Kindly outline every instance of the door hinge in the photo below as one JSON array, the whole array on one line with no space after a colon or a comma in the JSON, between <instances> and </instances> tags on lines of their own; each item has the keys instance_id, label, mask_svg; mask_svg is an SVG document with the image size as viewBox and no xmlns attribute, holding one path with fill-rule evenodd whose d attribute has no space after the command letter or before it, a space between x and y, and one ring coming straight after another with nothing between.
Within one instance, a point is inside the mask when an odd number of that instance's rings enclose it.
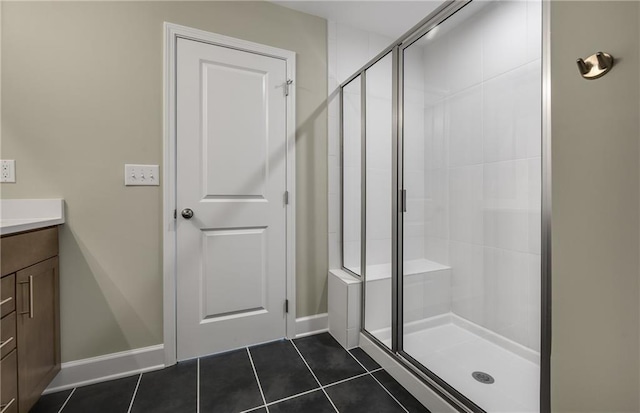
<instances>
[{"instance_id":1,"label":"door hinge","mask_svg":"<svg viewBox=\"0 0 640 413\"><path fill-rule=\"evenodd\" d=\"M287 205L289 204L289 191L285 191L284 196L284 204Z\"/></svg>"},{"instance_id":2,"label":"door hinge","mask_svg":"<svg viewBox=\"0 0 640 413\"><path fill-rule=\"evenodd\" d=\"M287 79L285 85L284 90L285 88L285 96L289 96L290 90L290 86L293 82L293 80L291 79Z\"/></svg>"},{"instance_id":3,"label":"door hinge","mask_svg":"<svg viewBox=\"0 0 640 413\"><path fill-rule=\"evenodd\" d=\"M174 209L174 212L173 217L175 221L177 218L177 209Z\"/></svg>"},{"instance_id":4,"label":"door hinge","mask_svg":"<svg viewBox=\"0 0 640 413\"><path fill-rule=\"evenodd\" d=\"M285 301L285 313L289 313L289 301L287 298Z\"/></svg>"}]
</instances>

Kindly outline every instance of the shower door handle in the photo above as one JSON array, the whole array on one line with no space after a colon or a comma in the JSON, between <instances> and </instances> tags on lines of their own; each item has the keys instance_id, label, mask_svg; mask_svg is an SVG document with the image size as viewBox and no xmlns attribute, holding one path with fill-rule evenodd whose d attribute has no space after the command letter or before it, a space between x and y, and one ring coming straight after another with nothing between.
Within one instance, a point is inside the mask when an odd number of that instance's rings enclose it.
<instances>
[{"instance_id":1,"label":"shower door handle","mask_svg":"<svg viewBox=\"0 0 640 413\"><path fill-rule=\"evenodd\" d=\"M401 197L402 209L402 213L407 212L407 192L404 188L402 191L401 189Z\"/></svg>"}]
</instances>

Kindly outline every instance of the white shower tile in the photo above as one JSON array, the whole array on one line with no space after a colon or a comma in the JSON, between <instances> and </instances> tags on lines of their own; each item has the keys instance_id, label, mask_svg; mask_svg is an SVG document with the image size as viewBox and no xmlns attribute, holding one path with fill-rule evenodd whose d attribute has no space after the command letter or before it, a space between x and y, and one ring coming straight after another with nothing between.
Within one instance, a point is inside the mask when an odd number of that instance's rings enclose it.
<instances>
[{"instance_id":1,"label":"white shower tile","mask_svg":"<svg viewBox=\"0 0 640 413\"><path fill-rule=\"evenodd\" d=\"M446 78L448 46L445 39L436 37L430 40L424 49L423 56L423 81L425 96L437 100L444 98L450 94L447 85ZM418 47L411 47L404 53L419 53L413 50ZM430 100L428 99L424 102L428 103Z\"/></svg>"},{"instance_id":2,"label":"white shower tile","mask_svg":"<svg viewBox=\"0 0 640 413\"><path fill-rule=\"evenodd\" d=\"M404 59L403 63L404 77L404 82L405 88L408 88L420 90L424 90L424 65L425 65L422 48L418 47L411 47L404 50Z\"/></svg>"},{"instance_id":3,"label":"white shower tile","mask_svg":"<svg viewBox=\"0 0 640 413\"><path fill-rule=\"evenodd\" d=\"M339 118L332 116L328 116L328 155L333 156L340 157L340 123Z\"/></svg>"},{"instance_id":4,"label":"white shower tile","mask_svg":"<svg viewBox=\"0 0 640 413\"><path fill-rule=\"evenodd\" d=\"M394 39L392 38L375 33L369 33L368 54L369 60L375 57L379 54L385 49L392 44Z\"/></svg>"},{"instance_id":5,"label":"white shower tile","mask_svg":"<svg viewBox=\"0 0 640 413\"><path fill-rule=\"evenodd\" d=\"M447 168L449 164L448 160L449 156L448 140L445 133L445 124L446 120L445 113L445 105L442 101L441 103L425 109L425 169Z\"/></svg>"},{"instance_id":6,"label":"white shower tile","mask_svg":"<svg viewBox=\"0 0 640 413\"><path fill-rule=\"evenodd\" d=\"M423 274L416 274L403 277L403 320L405 323L419 320L423 318L424 308L425 303L424 300L424 278Z\"/></svg>"},{"instance_id":7,"label":"white shower tile","mask_svg":"<svg viewBox=\"0 0 640 413\"><path fill-rule=\"evenodd\" d=\"M390 237L387 239L371 239L367 241L367 265L387 264L391 262L392 246Z\"/></svg>"},{"instance_id":8,"label":"white shower tile","mask_svg":"<svg viewBox=\"0 0 640 413\"><path fill-rule=\"evenodd\" d=\"M336 194L340 193L340 169L339 158L336 156L328 156L328 171L329 177L328 188L330 194Z\"/></svg>"},{"instance_id":9,"label":"white shower tile","mask_svg":"<svg viewBox=\"0 0 640 413\"><path fill-rule=\"evenodd\" d=\"M335 91L329 93L328 98L328 112L327 110L328 117L338 118L339 120L340 114L340 96L339 92Z\"/></svg>"},{"instance_id":10,"label":"white shower tile","mask_svg":"<svg viewBox=\"0 0 640 413\"><path fill-rule=\"evenodd\" d=\"M392 58L391 54L388 54L372 66L366 71L367 93L367 97L373 97L385 99L391 102L392 96ZM391 116L390 109L387 116Z\"/></svg>"},{"instance_id":11,"label":"white shower tile","mask_svg":"<svg viewBox=\"0 0 640 413\"><path fill-rule=\"evenodd\" d=\"M513 1L509 0L492 3L485 8L483 18L483 75L486 80L526 63L527 45L527 1Z\"/></svg>"},{"instance_id":12,"label":"white shower tile","mask_svg":"<svg viewBox=\"0 0 640 413\"><path fill-rule=\"evenodd\" d=\"M447 36L447 48L446 57L444 63L440 65L440 70L444 71L446 78L448 91L452 94L481 83L483 79L482 65L477 62L482 62L483 54L482 44L483 24L472 17L459 26Z\"/></svg>"},{"instance_id":13,"label":"white shower tile","mask_svg":"<svg viewBox=\"0 0 640 413\"><path fill-rule=\"evenodd\" d=\"M361 245L359 241L349 241L345 239L343 246L344 247L343 252L344 266L352 271L357 270L359 271L361 262Z\"/></svg>"},{"instance_id":14,"label":"white shower tile","mask_svg":"<svg viewBox=\"0 0 640 413\"><path fill-rule=\"evenodd\" d=\"M328 40L327 47L328 72L329 77L335 78L337 83L338 74L337 69L338 65L337 58L337 40L329 38Z\"/></svg>"},{"instance_id":15,"label":"white shower tile","mask_svg":"<svg viewBox=\"0 0 640 413\"><path fill-rule=\"evenodd\" d=\"M328 20L327 23L327 31L328 39L332 40L336 40L337 38L337 23L333 20Z\"/></svg>"},{"instance_id":16,"label":"white shower tile","mask_svg":"<svg viewBox=\"0 0 640 413\"><path fill-rule=\"evenodd\" d=\"M347 313L347 285L338 278L332 274L329 274L328 281L328 301L327 305L328 309L329 325L330 330L334 333L340 331L346 331L347 327L346 317Z\"/></svg>"},{"instance_id":17,"label":"white shower tile","mask_svg":"<svg viewBox=\"0 0 640 413\"><path fill-rule=\"evenodd\" d=\"M541 223L540 206L540 176L535 164L539 164L539 158L491 163L484 166L484 242L487 246L524 252L539 253L540 249L540 227Z\"/></svg>"},{"instance_id":18,"label":"white shower tile","mask_svg":"<svg viewBox=\"0 0 640 413\"><path fill-rule=\"evenodd\" d=\"M424 120L424 110L422 106L415 103L408 103L405 105L404 120L404 152L407 156L407 160L405 164L405 169L424 169L423 163L418 163L413 153L424 154L424 141L425 137Z\"/></svg>"},{"instance_id":19,"label":"white shower tile","mask_svg":"<svg viewBox=\"0 0 640 413\"><path fill-rule=\"evenodd\" d=\"M485 83L484 94L483 116L484 136L484 162L491 162L540 156L541 150L541 113L540 60L503 74Z\"/></svg>"},{"instance_id":20,"label":"white shower tile","mask_svg":"<svg viewBox=\"0 0 640 413\"><path fill-rule=\"evenodd\" d=\"M425 234L425 225L421 223L404 223L404 231L403 235L408 238L418 237L419 238L423 238Z\"/></svg>"},{"instance_id":21,"label":"white shower tile","mask_svg":"<svg viewBox=\"0 0 640 413\"><path fill-rule=\"evenodd\" d=\"M379 98L369 97L367 100L367 135L366 140L367 162L367 168L384 169L388 170L390 174L392 163L392 122L391 101Z\"/></svg>"},{"instance_id":22,"label":"white shower tile","mask_svg":"<svg viewBox=\"0 0 640 413\"><path fill-rule=\"evenodd\" d=\"M424 193L425 183L424 185L425 175L424 171L412 169L404 171L404 187L407 192L407 199L423 199L425 195Z\"/></svg>"},{"instance_id":23,"label":"white shower tile","mask_svg":"<svg viewBox=\"0 0 640 413\"><path fill-rule=\"evenodd\" d=\"M459 93L451 97L447 101L447 105L446 114L447 118L446 125L448 129L449 155L450 166L454 167L457 166L472 165L482 163L482 149L483 145L482 136L482 111L478 109L482 107L482 86L476 86Z\"/></svg>"},{"instance_id":24,"label":"white shower tile","mask_svg":"<svg viewBox=\"0 0 640 413\"><path fill-rule=\"evenodd\" d=\"M425 93L423 89L405 87L403 91L403 98L405 103L417 104L420 108L424 107L425 103Z\"/></svg>"},{"instance_id":25,"label":"white shower tile","mask_svg":"<svg viewBox=\"0 0 640 413\"><path fill-rule=\"evenodd\" d=\"M403 246L403 257L405 261L421 259L424 258L424 237L404 237Z\"/></svg>"},{"instance_id":26,"label":"white shower tile","mask_svg":"<svg viewBox=\"0 0 640 413\"><path fill-rule=\"evenodd\" d=\"M368 331L373 331L391 327L391 278L386 278L373 281L366 281L365 286L365 326Z\"/></svg>"},{"instance_id":27,"label":"white shower tile","mask_svg":"<svg viewBox=\"0 0 640 413\"><path fill-rule=\"evenodd\" d=\"M414 199L407 197L407 209L404 215L404 221L408 223L422 223L424 220L424 199Z\"/></svg>"},{"instance_id":28,"label":"white shower tile","mask_svg":"<svg viewBox=\"0 0 640 413\"><path fill-rule=\"evenodd\" d=\"M450 171L449 181L450 187L450 204L449 227L451 239L457 241L478 244L482 244L483 240L483 165L475 165L466 167L452 168Z\"/></svg>"},{"instance_id":29,"label":"white shower tile","mask_svg":"<svg viewBox=\"0 0 640 413\"><path fill-rule=\"evenodd\" d=\"M365 64L368 60L368 51L369 41L367 32L353 28L343 24L337 24L337 75L338 81L342 83L357 70Z\"/></svg>"},{"instance_id":30,"label":"white shower tile","mask_svg":"<svg viewBox=\"0 0 640 413\"><path fill-rule=\"evenodd\" d=\"M341 258L341 254L340 233L329 233L328 238L329 247L328 245L329 261L329 269L337 269L342 267Z\"/></svg>"},{"instance_id":31,"label":"white shower tile","mask_svg":"<svg viewBox=\"0 0 640 413\"><path fill-rule=\"evenodd\" d=\"M526 302L525 315L525 320L527 331L527 340L524 344L535 351L540 352L541 332L540 333L541 317L541 255L532 254L528 256L526 272L528 280L528 297Z\"/></svg>"},{"instance_id":32,"label":"white shower tile","mask_svg":"<svg viewBox=\"0 0 640 413\"><path fill-rule=\"evenodd\" d=\"M451 258L451 287L452 309L455 314L481 325L485 325L485 296L486 294L484 282L485 277L484 266L484 251L483 246L452 241L450 244Z\"/></svg>"},{"instance_id":33,"label":"white shower tile","mask_svg":"<svg viewBox=\"0 0 640 413\"><path fill-rule=\"evenodd\" d=\"M347 285L347 329L360 329L361 319L361 283L352 283Z\"/></svg>"},{"instance_id":34,"label":"white shower tile","mask_svg":"<svg viewBox=\"0 0 640 413\"><path fill-rule=\"evenodd\" d=\"M542 0L527 0L527 61L531 61L542 58Z\"/></svg>"},{"instance_id":35,"label":"white shower tile","mask_svg":"<svg viewBox=\"0 0 640 413\"><path fill-rule=\"evenodd\" d=\"M428 272L424 274L424 303L423 318L427 318L448 313L452 310L452 283L451 270L441 270Z\"/></svg>"},{"instance_id":36,"label":"white shower tile","mask_svg":"<svg viewBox=\"0 0 640 413\"><path fill-rule=\"evenodd\" d=\"M377 169L367 169L367 201L366 205L367 239L391 239L391 211L392 207L391 202L391 180L390 171Z\"/></svg>"},{"instance_id":37,"label":"white shower tile","mask_svg":"<svg viewBox=\"0 0 640 413\"><path fill-rule=\"evenodd\" d=\"M425 241L425 258L431 261L439 263L445 265L450 265L450 251L449 246L450 242L448 239L429 236L429 234L426 234Z\"/></svg>"},{"instance_id":38,"label":"white shower tile","mask_svg":"<svg viewBox=\"0 0 640 413\"><path fill-rule=\"evenodd\" d=\"M330 193L328 196L328 229L329 233L336 233L340 232L340 195L337 193Z\"/></svg>"},{"instance_id":39,"label":"white shower tile","mask_svg":"<svg viewBox=\"0 0 640 413\"><path fill-rule=\"evenodd\" d=\"M529 285L527 272L532 254L493 248L484 247L485 303L486 327L495 332L519 343L526 342L528 332L526 321L525 303L527 302Z\"/></svg>"}]
</instances>

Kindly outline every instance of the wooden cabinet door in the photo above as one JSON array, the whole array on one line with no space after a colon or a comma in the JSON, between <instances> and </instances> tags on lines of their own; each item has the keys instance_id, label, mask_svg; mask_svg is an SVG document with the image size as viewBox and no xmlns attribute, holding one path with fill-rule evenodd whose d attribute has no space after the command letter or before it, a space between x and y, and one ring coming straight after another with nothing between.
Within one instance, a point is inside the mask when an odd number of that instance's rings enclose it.
<instances>
[{"instance_id":1,"label":"wooden cabinet door","mask_svg":"<svg viewBox=\"0 0 640 413\"><path fill-rule=\"evenodd\" d=\"M19 413L27 413L60 369L59 322L59 290L58 257L54 257L17 272L16 281L17 310L18 364L18 371Z\"/></svg>"}]
</instances>

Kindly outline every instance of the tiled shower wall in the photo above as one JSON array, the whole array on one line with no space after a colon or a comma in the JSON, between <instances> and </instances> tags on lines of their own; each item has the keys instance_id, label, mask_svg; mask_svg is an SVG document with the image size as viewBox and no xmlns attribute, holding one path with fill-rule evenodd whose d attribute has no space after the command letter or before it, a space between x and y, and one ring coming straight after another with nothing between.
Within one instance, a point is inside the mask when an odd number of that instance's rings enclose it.
<instances>
[{"instance_id":1,"label":"tiled shower wall","mask_svg":"<svg viewBox=\"0 0 640 413\"><path fill-rule=\"evenodd\" d=\"M452 312L532 349L539 351L540 309L541 102L541 1L506 2L489 4L454 29L436 34L422 50L425 87L425 157L426 163L425 212L426 223L425 254L427 259L452 266Z\"/></svg>"},{"instance_id":2,"label":"tiled shower wall","mask_svg":"<svg viewBox=\"0 0 640 413\"><path fill-rule=\"evenodd\" d=\"M329 268L333 269L341 267L340 202L340 118L339 85L385 48L390 45L393 39L329 21L328 28L329 80L328 84L329 108L329 147L328 154L329 176ZM379 226L389 226L388 230L373 231L371 226L367 232L368 257L376 257L375 261L370 260L369 264L391 263L390 214L390 190L385 193L384 187L390 185L391 179L390 153L387 153L388 166L383 159L368 166L367 172L379 177L388 176L377 187L375 193L382 199L374 203L369 192L369 203L379 205L389 204L388 214L385 209L373 211L377 219L370 217L369 222ZM345 234L346 253L353 257L349 261L359 261L360 255L359 244L354 240L355 234ZM391 110L391 98L378 93L376 98L378 111ZM356 191L350 190L346 192L351 195L351 199L344 201L348 203L359 202L359 185ZM355 160L345 160L350 164L359 165ZM350 105L352 110L358 105ZM381 113L382 118L389 115ZM354 94L351 99L358 97Z\"/></svg>"},{"instance_id":3,"label":"tiled shower wall","mask_svg":"<svg viewBox=\"0 0 640 413\"><path fill-rule=\"evenodd\" d=\"M465 20L453 30L437 33L426 48L414 47L408 49L405 61L405 184L408 194L408 206L405 218L405 260L424 258L451 267L450 294L454 313L531 349L539 351L540 302L541 72L541 1L504 1L485 5L483 10ZM330 268L340 268L340 206L339 99L337 86L394 40L329 22L329 201L329 240ZM390 239L368 239L368 257L376 257L377 261L368 263L390 262ZM376 221L368 216L368 225L391 225L386 209ZM383 169L373 172L391 177L390 164L388 174Z\"/></svg>"}]
</instances>

